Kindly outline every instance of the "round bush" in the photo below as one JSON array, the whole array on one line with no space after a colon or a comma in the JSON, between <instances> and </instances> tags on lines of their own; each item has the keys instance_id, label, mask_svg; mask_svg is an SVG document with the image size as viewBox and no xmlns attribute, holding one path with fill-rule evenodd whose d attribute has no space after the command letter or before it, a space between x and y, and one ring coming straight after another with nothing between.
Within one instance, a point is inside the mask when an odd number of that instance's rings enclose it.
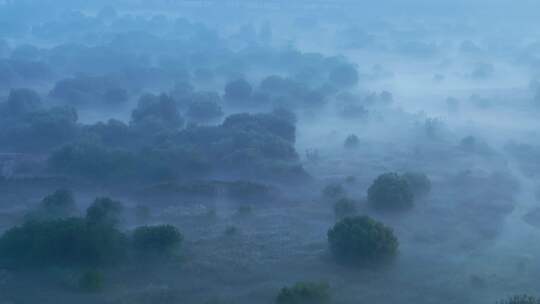
<instances>
[{"instance_id":1,"label":"round bush","mask_svg":"<svg viewBox=\"0 0 540 304\"><path fill-rule=\"evenodd\" d=\"M373 262L382 260L393 257L397 254L399 244L391 229L367 216L357 216L353 217L347 217L335 224L333 228L328 231L328 240L331 252L339 260L357 262Z\"/></svg>"},{"instance_id":2,"label":"round bush","mask_svg":"<svg viewBox=\"0 0 540 304\"><path fill-rule=\"evenodd\" d=\"M386 173L379 176L368 189L368 202L374 209L381 210L404 210L412 208L414 204L414 195L409 184L406 179L395 173Z\"/></svg>"}]
</instances>

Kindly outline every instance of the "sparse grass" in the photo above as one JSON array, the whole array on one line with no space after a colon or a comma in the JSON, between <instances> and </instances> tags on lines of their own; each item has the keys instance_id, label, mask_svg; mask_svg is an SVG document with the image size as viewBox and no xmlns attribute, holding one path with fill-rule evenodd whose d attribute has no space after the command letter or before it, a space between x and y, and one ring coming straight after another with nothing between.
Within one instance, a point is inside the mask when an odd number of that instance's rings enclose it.
<instances>
[{"instance_id":1,"label":"sparse grass","mask_svg":"<svg viewBox=\"0 0 540 304\"><path fill-rule=\"evenodd\" d=\"M514 295L516 296L512 296L507 299L497 302L497 304L540 304L540 299L532 296L526 295Z\"/></svg>"},{"instance_id":2,"label":"sparse grass","mask_svg":"<svg viewBox=\"0 0 540 304\"><path fill-rule=\"evenodd\" d=\"M286 287L282 288L278 295L276 299L276 304L325 304L330 303L331 298L329 289L329 285L326 283L299 282L291 287Z\"/></svg>"}]
</instances>

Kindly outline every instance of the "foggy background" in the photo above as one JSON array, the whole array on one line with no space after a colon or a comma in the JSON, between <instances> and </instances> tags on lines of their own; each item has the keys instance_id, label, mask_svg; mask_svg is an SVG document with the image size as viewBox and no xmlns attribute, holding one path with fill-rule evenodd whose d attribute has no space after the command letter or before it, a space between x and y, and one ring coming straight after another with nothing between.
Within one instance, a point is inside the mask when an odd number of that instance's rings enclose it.
<instances>
[{"instance_id":1,"label":"foggy background","mask_svg":"<svg viewBox=\"0 0 540 304\"><path fill-rule=\"evenodd\" d=\"M137 0L5 0L0 2L0 191L0 303L275 303L280 289L298 282L327 282L332 303L493 303L521 293L539 297L540 217L540 45L537 1L474 0L387 0L369 4L357 1ZM35 221L44 222L74 217L88 220L87 208L99 197L109 197L122 204L111 227L131 240L138 226L172 225L184 236L174 257L138 260L130 246L124 262L114 266L89 264L63 265L63 259L41 260L38 246L19 248L30 257L15 268L12 257L3 256L14 243L6 241L9 230ZM345 215L367 215L391 228L399 241L399 251L391 263L370 268L337 263L328 247L327 231L342 219L334 207L340 199L348 199L354 208ZM367 192L379 175L389 172L422 174L429 178L430 190L414 196L414 206L408 210L381 212L372 206ZM73 208L61 214L46 209L45 198L61 188L73 193ZM98 292L80 292L79 277L88 271L98 271L104 283Z\"/></svg>"}]
</instances>

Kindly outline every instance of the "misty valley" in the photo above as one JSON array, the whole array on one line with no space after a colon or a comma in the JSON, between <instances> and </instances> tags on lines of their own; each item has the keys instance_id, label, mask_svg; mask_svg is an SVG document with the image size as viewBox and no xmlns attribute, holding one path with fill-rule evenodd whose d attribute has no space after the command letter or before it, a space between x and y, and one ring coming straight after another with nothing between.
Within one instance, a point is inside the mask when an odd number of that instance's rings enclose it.
<instances>
[{"instance_id":1,"label":"misty valley","mask_svg":"<svg viewBox=\"0 0 540 304\"><path fill-rule=\"evenodd\" d=\"M540 251L540 25L537 14L540 4L529 0L380 1L188 0L0 0L0 304L52 303L157 304L410 304L540 304Z\"/></svg>"}]
</instances>

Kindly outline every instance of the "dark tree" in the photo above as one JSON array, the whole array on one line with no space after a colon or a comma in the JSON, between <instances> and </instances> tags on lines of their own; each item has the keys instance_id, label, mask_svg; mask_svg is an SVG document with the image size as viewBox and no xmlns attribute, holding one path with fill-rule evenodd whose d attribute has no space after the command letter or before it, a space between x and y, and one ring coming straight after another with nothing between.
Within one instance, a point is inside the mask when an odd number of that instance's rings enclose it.
<instances>
[{"instance_id":1,"label":"dark tree","mask_svg":"<svg viewBox=\"0 0 540 304\"><path fill-rule=\"evenodd\" d=\"M328 231L328 241L330 246L330 250L339 261L365 263L369 263L381 261L394 256L397 254L399 244L391 229L367 216L356 216L354 217L347 217L335 224L333 228Z\"/></svg>"},{"instance_id":2,"label":"dark tree","mask_svg":"<svg viewBox=\"0 0 540 304\"><path fill-rule=\"evenodd\" d=\"M97 138L98 142L108 147L124 147L129 146L136 142L136 135L130 127L125 123L119 120L111 119L106 122L107 123L101 122L91 125L86 125L82 127L84 135L92 139Z\"/></svg>"},{"instance_id":3,"label":"dark tree","mask_svg":"<svg viewBox=\"0 0 540 304\"><path fill-rule=\"evenodd\" d=\"M133 110L131 124L133 126L141 132L153 134L163 132L175 131L179 129L184 125L184 121L177 108L175 101L169 96L165 94L158 95L146 94L140 98L136 109Z\"/></svg>"},{"instance_id":4,"label":"dark tree","mask_svg":"<svg viewBox=\"0 0 540 304\"><path fill-rule=\"evenodd\" d=\"M50 156L48 161L51 168L60 173L87 178L95 181L106 182L123 178L135 177L136 160L134 155L129 152L121 150L112 150L96 144L71 144L56 150Z\"/></svg>"},{"instance_id":5,"label":"dark tree","mask_svg":"<svg viewBox=\"0 0 540 304\"><path fill-rule=\"evenodd\" d=\"M386 211L406 210L412 208L414 203L414 195L410 185L409 184L406 179L396 173L386 173L379 176L368 189L368 201L371 207L377 210Z\"/></svg>"}]
</instances>

